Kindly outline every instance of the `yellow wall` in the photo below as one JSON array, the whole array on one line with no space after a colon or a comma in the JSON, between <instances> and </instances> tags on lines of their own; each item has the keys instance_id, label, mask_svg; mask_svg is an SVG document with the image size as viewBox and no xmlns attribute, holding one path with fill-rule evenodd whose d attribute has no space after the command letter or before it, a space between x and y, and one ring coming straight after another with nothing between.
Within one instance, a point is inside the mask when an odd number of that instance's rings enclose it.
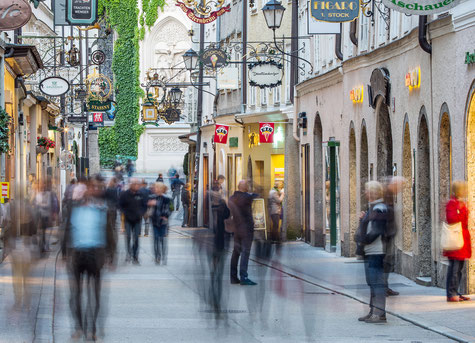
<instances>
[{"instance_id":1,"label":"yellow wall","mask_svg":"<svg viewBox=\"0 0 475 343\"><path fill-rule=\"evenodd\" d=\"M283 181L285 162L285 155L283 154L275 154L271 155L271 188L274 184L276 179L276 174L278 177L278 179ZM280 170L275 170L278 169Z\"/></svg>"}]
</instances>

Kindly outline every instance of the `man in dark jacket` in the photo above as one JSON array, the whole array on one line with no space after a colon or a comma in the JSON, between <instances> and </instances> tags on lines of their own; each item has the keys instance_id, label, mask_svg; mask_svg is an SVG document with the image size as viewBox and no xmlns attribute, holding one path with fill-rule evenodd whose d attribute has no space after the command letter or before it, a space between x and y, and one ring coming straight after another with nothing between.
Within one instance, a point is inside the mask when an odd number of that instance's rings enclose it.
<instances>
[{"instance_id":1,"label":"man in dark jacket","mask_svg":"<svg viewBox=\"0 0 475 343\"><path fill-rule=\"evenodd\" d=\"M125 218L126 239L127 249L127 262L132 258L135 265L139 263L138 259L139 239L142 217L144 213L143 206L143 196L139 193L140 184L136 179L132 179L128 190L122 193L120 197L119 204ZM130 241L133 236L133 244L131 250Z\"/></svg>"},{"instance_id":2,"label":"man in dark jacket","mask_svg":"<svg viewBox=\"0 0 475 343\"><path fill-rule=\"evenodd\" d=\"M249 189L248 182L244 180L240 180L238 187L238 190L230 197L229 202L230 209L235 223L234 242L234 247L231 260L231 284L252 285L256 285L256 283L250 280L247 273L249 257L253 238L254 228L254 224L252 212L252 202L259 195L248 193ZM237 265L240 256L240 280L237 275Z\"/></svg>"},{"instance_id":3,"label":"man in dark jacket","mask_svg":"<svg viewBox=\"0 0 475 343\"><path fill-rule=\"evenodd\" d=\"M180 180L178 172L176 175L175 173L175 177L171 182L172 200L174 208L177 212L179 210L180 204L181 187L185 184ZM175 201L176 198L176 203Z\"/></svg>"},{"instance_id":4,"label":"man in dark jacket","mask_svg":"<svg viewBox=\"0 0 475 343\"><path fill-rule=\"evenodd\" d=\"M188 226L189 224L189 214L191 202L190 186L189 182L182 187L181 198L181 200L183 207L184 212L183 217L182 227Z\"/></svg>"}]
</instances>

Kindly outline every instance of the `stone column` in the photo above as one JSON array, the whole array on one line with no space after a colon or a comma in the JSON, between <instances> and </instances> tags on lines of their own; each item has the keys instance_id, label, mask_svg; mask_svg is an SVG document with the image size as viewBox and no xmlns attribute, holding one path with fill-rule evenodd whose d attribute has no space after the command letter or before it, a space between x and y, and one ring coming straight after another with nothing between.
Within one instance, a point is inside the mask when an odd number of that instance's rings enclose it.
<instances>
[{"instance_id":1,"label":"stone column","mask_svg":"<svg viewBox=\"0 0 475 343\"><path fill-rule=\"evenodd\" d=\"M287 238L292 239L302 236L301 211L300 175L299 142L294 139L292 131L294 127L289 123L286 128L285 151L285 179L284 186L285 194L283 210L282 234L284 239Z\"/></svg>"},{"instance_id":2,"label":"stone column","mask_svg":"<svg viewBox=\"0 0 475 343\"><path fill-rule=\"evenodd\" d=\"M98 141L98 131L96 130L89 130L88 133L88 141L89 163L89 170L88 175L92 175L96 174L100 172L100 161Z\"/></svg>"}]
</instances>

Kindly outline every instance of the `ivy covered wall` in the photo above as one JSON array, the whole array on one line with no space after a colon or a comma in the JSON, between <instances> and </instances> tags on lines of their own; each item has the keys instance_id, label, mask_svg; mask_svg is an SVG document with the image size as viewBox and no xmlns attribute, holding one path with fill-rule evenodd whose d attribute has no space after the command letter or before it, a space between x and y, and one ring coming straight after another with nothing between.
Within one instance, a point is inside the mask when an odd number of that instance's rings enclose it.
<instances>
[{"instance_id":1,"label":"ivy covered wall","mask_svg":"<svg viewBox=\"0 0 475 343\"><path fill-rule=\"evenodd\" d=\"M116 33L117 38L114 43L114 49L112 67L114 78L115 91L118 108L114 126L109 128L100 128L98 141L99 145L101 166L106 167L111 167L117 155L136 157L139 138L145 129L139 123L140 106L138 101L144 94L140 87L139 40L144 37L145 25L152 26L157 19L159 8L163 9L165 0L142 0L143 12L139 19L139 5L138 0L99 0L99 11Z\"/></svg>"}]
</instances>

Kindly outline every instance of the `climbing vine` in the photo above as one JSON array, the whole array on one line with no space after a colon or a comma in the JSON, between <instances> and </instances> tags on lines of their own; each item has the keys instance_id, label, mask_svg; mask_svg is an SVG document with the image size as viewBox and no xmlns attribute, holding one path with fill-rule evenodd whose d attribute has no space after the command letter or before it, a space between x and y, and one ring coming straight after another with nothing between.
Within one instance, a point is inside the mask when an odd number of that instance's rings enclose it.
<instances>
[{"instance_id":1,"label":"climbing vine","mask_svg":"<svg viewBox=\"0 0 475 343\"><path fill-rule=\"evenodd\" d=\"M9 143L9 130L10 126L11 118L7 112L6 111L6 110L0 107L0 153L6 153L10 150Z\"/></svg>"},{"instance_id":2,"label":"climbing vine","mask_svg":"<svg viewBox=\"0 0 475 343\"><path fill-rule=\"evenodd\" d=\"M144 33L144 25L152 26L157 19L159 6L162 10L165 4L164 0L142 0L143 12L139 17L138 0L100 0L99 5L100 13L105 17L108 23L117 32L117 38L114 43L114 49L112 67L114 78L116 100L118 109L114 126L110 128L103 128L99 130L99 144L101 163L104 167L112 165L116 155L137 157L138 140L145 129L138 122L140 111L139 99L143 96L143 91L140 87L139 52L139 39L143 39Z\"/></svg>"}]
</instances>

